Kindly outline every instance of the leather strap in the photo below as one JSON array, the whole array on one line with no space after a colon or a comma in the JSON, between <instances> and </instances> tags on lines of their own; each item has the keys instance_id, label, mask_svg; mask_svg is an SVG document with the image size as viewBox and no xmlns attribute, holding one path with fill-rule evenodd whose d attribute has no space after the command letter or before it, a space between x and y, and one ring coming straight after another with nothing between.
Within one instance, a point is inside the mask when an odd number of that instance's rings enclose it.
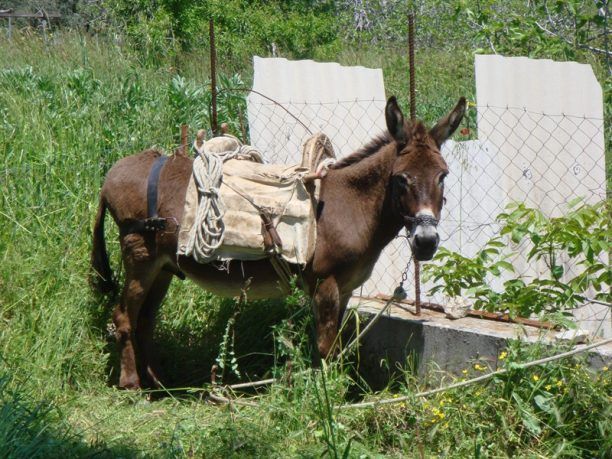
<instances>
[{"instance_id":1,"label":"leather strap","mask_svg":"<svg viewBox=\"0 0 612 459\"><path fill-rule=\"evenodd\" d=\"M143 220L126 220L123 232L126 234L135 233L149 233L167 230L167 221L175 222L175 231L178 231L178 222L173 218L160 218L158 215L158 187L161 171L169 157L162 155L157 158L152 167L147 180L147 218ZM171 273L184 280L185 276L182 271L166 266L163 269Z\"/></svg>"},{"instance_id":2,"label":"leather strap","mask_svg":"<svg viewBox=\"0 0 612 459\"><path fill-rule=\"evenodd\" d=\"M158 205L158 184L161 171L169 156L161 155L154 163L148 177L147 188L147 219L158 218L158 213L157 209Z\"/></svg>"}]
</instances>

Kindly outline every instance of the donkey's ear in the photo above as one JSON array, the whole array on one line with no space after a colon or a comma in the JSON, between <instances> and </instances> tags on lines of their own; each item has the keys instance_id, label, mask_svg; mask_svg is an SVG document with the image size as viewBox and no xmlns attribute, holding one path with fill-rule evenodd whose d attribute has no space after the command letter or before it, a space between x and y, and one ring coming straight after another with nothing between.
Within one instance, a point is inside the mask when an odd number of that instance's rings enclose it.
<instances>
[{"instance_id":1,"label":"donkey's ear","mask_svg":"<svg viewBox=\"0 0 612 459\"><path fill-rule=\"evenodd\" d=\"M401 110L398 105L396 97L393 96L388 99L385 110L385 117L388 131L391 135L398 143L405 144L407 140L404 124L404 117Z\"/></svg>"},{"instance_id":2,"label":"donkey's ear","mask_svg":"<svg viewBox=\"0 0 612 459\"><path fill-rule=\"evenodd\" d=\"M438 121L438 122L430 131L430 135L439 147L452 135L459 125L462 119L466 109L466 101L465 97L461 97L453 110L446 116Z\"/></svg>"}]
</instances>

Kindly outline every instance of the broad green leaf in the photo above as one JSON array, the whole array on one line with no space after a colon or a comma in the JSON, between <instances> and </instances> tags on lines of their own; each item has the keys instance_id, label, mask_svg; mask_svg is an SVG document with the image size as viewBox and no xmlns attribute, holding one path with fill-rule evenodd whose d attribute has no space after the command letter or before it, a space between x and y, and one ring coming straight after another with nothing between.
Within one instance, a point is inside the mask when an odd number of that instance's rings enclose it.
<instances>
[{"instance_id":1,"label":"broad green leaf","mask_svg":"<svg viewBox=\"0 0 612 459\"><path fill-rule=\"evenodd\" d=\"M551 413L553 410L553 397L551 396L546 396L539 394L534 397L534 402L538 408L547 413Z\"/></svg>"}]
</instances>

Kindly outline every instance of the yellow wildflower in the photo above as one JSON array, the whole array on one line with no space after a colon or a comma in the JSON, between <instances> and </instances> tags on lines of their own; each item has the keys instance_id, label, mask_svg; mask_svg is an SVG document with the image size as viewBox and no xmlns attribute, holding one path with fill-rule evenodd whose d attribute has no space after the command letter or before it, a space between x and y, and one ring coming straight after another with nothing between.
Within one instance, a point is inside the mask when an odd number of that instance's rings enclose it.
<instances>
[{"instance_id":1,"label":"yellow wildflower","mask_svg":"<svg viewBox=\"0 0 612 459\"><path fill-rule=\"evenodd\" d=\"M555 384L557 387L561 387L563 384L564 383L560 380L557 380Z\"/></svg>"},{"instance_id":2,"label":"yellow wildflower","mask_svg":"<svg viewBox=\"0 0 612 459\"><path fill-rule=\"evenodd\" d=\"M533 375L532 378L535 382L539 381L540 379L541 378L537 375Z\"/></svg>"},{"instance_id":3,"label":"yellow wildflower","mask_svg":"<svg viewBox=\"0 0 612 459\"><path fill-rule=\"evenodd\" d=\"M475 364L474 367L475 370L479 371L483 371L487 368L486 367L479 364Z\"/></svg>"},{"instance_id":4,"label":"yellow wildflower","mask_svg":"<svg viewBox=\"0 0 612 459\"><path fill-rule=\"evenodd\" d=\"M467 375L468 371L469 370L466 369L462 370L462 374Z\"/></svg>"},{"instance_id":5,"label":"yellow wildflower","mask_svg":"<svg viewBox=\"0 0 612 459\"><path fill-rule=\"evenodd\" d=\"M603 373L604 372L608 371L609 368L606 366L605 365L602 369Z\"/></svg>"},{"instance_id":6,"label":"yellow wildflower","mask_svg":"<svg viewBox=\"0 0 612 459\"><path fill-rule=\"evenodd\" d=\"M499 356L499 360L504 360L507 356L508 355L506 351L502 351Z\"/></svg>"},{"instance_id":7,"label":"yellow wildflower","mask_svg":"<svg viewBox=\"0 0 612 459\"><path fill-rule=\"evenodd\" d=\"M549 391L551 390L552 386L551 384L547 384L545 387L546 390Z\"/></svg>"}]
</instances>

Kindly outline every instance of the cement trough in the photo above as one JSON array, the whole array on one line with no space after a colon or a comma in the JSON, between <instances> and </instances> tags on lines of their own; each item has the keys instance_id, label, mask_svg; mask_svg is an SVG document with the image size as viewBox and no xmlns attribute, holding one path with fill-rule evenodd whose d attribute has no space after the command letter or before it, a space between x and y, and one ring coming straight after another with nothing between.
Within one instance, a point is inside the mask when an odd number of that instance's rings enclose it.
<instances>
[{"instance_id":1,"label":"cement trough","mask_svg":"<svg viewBox=\"0 0 612 459\"><path fill-rule=\"evenodd\" d=\"M421 315L416 317L414 307L406 304L396 305L392 303L388 309L361 340L359 359L359 372L374 389L380 389L386 385L399 368L406 368L407 362L412 361L412 369L422 376L434 367L444 372L458 375L472 363L478 362L492 369L497 369L499 355L507 346L508 340L519 339L527 344L540 342L551 345L559 342L553 337L557 332L536 327L469 317L453 320L446 318L444 313L422 308ZM386 302L382 300L353 298L348 307L355 308L365 323L384 307ZM587 358L590 368L597 369L612 364L612 342L588 352Z\"/></svg>"}]
</instances>

